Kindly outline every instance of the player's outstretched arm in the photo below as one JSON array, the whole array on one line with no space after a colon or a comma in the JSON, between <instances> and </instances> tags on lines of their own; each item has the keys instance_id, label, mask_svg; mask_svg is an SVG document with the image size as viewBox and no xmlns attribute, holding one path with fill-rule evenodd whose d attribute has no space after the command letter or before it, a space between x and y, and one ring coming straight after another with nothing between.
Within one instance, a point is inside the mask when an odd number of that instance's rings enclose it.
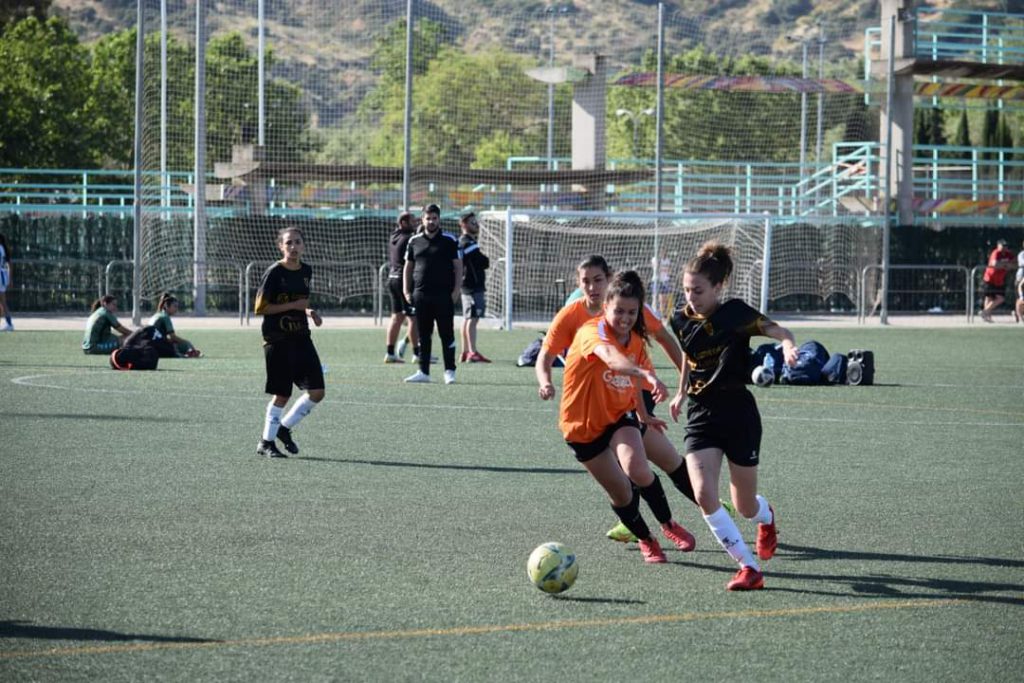
<instances>
[{"instance_id":1,"label":"player's outstretched arm","mask_svg":"<svg viewBox=\"0 0 1024 683\"><path fill-rule=\"evenodd\" d=\"M538 355L535 365L535 374L538 384L538 395L543 400L548 400L554 397L555 393L555 389L552 380L552 369L554 360L554 356L542 347Z\"/></svg>"},{"instance_id":2,"label":"player's outstretched arm","mask_svg":"<svg viewBox=\"0 0 1024 683\"><path fill-rule=\"evenodd\" d=\"M771 323L764 328L763 332L764 336L775 339L782 343L784 359L787 364L791 366L795 366L798 359L798 351L793 334L789 329L775 323Z\"/></svg>"}]
</instances>

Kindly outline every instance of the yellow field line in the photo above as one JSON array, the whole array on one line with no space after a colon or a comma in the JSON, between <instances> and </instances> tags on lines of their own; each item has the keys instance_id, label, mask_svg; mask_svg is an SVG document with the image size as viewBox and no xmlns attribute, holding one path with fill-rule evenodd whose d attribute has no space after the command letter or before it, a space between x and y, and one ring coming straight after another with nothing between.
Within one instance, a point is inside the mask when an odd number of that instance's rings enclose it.
<instances>
[{"instance_id":1,"label":"yellow field line","mask_svg":"<svg viewBox=\"0 0 1024 683\"><path fill-rule=\"evenodd\" d=\"M969 601L959 599L919 600L848 606L830 606L660 615L499 625L468 626L443 629L422 629L358 632L333 632L314 634L201 642L175 642L137 643L102 646L55 648L46 650L0 651L0 659L5 659L146 652L162 650L190 650L220 648L313 644L347 641L406 639L410 638L484 635L506 632L530 632L577 628L654 624L664 624L723 619L750 618L765 618L822 614L852 613L885 610L918 609L964 604Z\"/></svg>"}]
</instances>

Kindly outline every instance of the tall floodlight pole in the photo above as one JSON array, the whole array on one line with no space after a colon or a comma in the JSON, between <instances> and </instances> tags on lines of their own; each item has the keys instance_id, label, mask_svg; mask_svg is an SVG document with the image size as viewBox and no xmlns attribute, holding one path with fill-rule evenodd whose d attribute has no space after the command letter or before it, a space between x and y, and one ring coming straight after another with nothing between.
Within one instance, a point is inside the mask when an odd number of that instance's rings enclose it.
<instances>
[{"instance_id":1,"label":"tall floodlight pole","mask_svg":"<svg viewBox=\"0 0 1024 683\"><path fill-rule=\"evenodd\" d=\"M161 203L164 208L168 207L170 203L170 183L167 173L167 92L168 77L167 68L167 15L166 0L160 0L160 58L161 64L160 71L161 75L160 90L160 171ZM163 220L169 220L170 214L165 212L162 216Z\"/></svg>"},{"instance_id":2,"label":"tall floodlight pole","mask_svg":"<svg viewBox=\"0 0 1024 683\"><path fill-rule=\"evenodd\" d=\"M888 324L888 311L887 304L889 285L890 238L890 211L893 165L893 151L892 147L893 131L893 107L895 83L895 75L894 60L896 29L896 16L892 15L890 19L887 65L886 113L885 172L882 239L882 275L880 309L880 324Z\"/></svg>"},{"instance_id":3,"label":"tall floodlight pole","mask_svg":"<svg viewBox=\"0 0 1024 683\"><path fill-rule=\"evenodd\" d=\"M265 0L258 0L258 135L257 144L262 147L265 143L265 6Z\"/></svg>"},{"instance_id":4,"label":"tall floodlight pole","mask_svg":"<svg viewBox=\"0 0 1024 683\"><path fill-rule=\"evenodd\" d=\"M206 315L206 196L205 167L206 149L205 140L206 128L205 105L205 57L206 51L205 0L196 0L196 28L195 101L194 174L194 203L193 220L194 238L193 273L194 315L201 316Z\"/></svg>"},{"instance_id":5,"label":"tall floodlight pole","mask_svg":"<svg viewBox=\"0 0 1024 683\"><path fill-rule=\"evenodd\" d=\"M657 48L657 83L656 106L655 163L655 212L661 212L663 190L662 183L663 134L664 114L664 14L665 8L664 3L659 3L658 7ZM651 301L657 305L659 292L660 266L659 221L656 217L654 223L652 288Z\"/></svg>"},{"instance_id":6,"label":"tall floodlight pole","mask_svg":"<svg viewBox=\"0 0 1024 683\"><path fill-rule=\"evenodd\" d=\"M816 136L816 163L820 165L822 161L823 127L823 105L824 93L819 90L817 101L817 114L816 121L817 125ZM819 81L824 79L824 48L826 39L824 28L824 23L820 21L817 41L819 49L819 64L818 75Z\"/></svg>"},{"instance_id":7,"label":"tall floodlight pole","mask_svg":"<svg viewBox=\"0 0 1024 683\"><path fill-rule=\"evenodd\" d=\"M554 84L550 81L547 86L548 104L546 157L547 161L546 166L549 171L553 168L553 146L554 124ZM556 8L553 6L548 6L546 10L549 16L549 57L548 62L549 68L553 68L554 64L555 51L554 38L554 21Z\"/></svg>"},{"instance_id":8,"label":"tall floodlight pole","mask_svg":"<svg viewBox=\"0 0 1024 683\"><path fill-rule=\"evenodd\" d=\"M414 13L413 0L407 0L406 23L405 93L404 112L404 148L402 194L402 210L408 210L410 206L410 183L411 171L412 127L411 121L412 111L413 77L413 21Z\"/></svg>"},{"instance_id":9,"label":"tall floodlight pole","mask_svg":"<svg viewBox=\"0 0 1024 683\"><path fill-rule=\"evenodd\" d=\"M142 219L142 157L143 69L144 29L143 4L141 0L137 0L137 34L135 67L134 158L133 236L132 316L134 326L139 326L141 319L141 241Z\"/></svg>"},{"instance_id":10,"label":"tall floodlight pole","mask_svg":"<svg viewBox=\"0 0 1024 683\"><path fill-rule=\"evenodd\" d=\"M801 115L799 171L801 181L805 179L807 155L807 93L805 89L801 94ZM802 43L802 77L805 81L808 76L808 45L806 39ZM803 208L803 203L801 198L801 205L800 209L802 214Z\"/></svg>"}]
</instances>

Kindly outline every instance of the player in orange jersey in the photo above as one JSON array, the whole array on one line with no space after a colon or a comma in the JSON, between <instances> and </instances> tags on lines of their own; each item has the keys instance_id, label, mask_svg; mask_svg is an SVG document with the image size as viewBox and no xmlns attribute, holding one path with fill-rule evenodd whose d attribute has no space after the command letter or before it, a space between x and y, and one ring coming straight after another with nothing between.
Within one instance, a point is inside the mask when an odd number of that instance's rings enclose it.
<instances>
[{"instance_id":1,"label":"player in orange jersey","mask_svg":"<svg viewBox=\"0 0 1024 683\"><path fill-rule=\"evenodd\" d=\"M644 499L661 525L664 535L682 550L692 549L692 536L672 519L671 511L658 477L651 471L644 448L643 432L666 429L666 423L648 413L641 396L642 382L649 383L655 402L665 400L666 387L647 366L647 332L643 314L644 290L641 278L632 270L615 275L609 286L601 316L587 320L577 331L567 356L559 422L564 438L576 457L607 493L613 510L623 523L637 538L644 561L652 563L665 563L665 555L639 511L639 497Z\"/></svg>"}]
</instances>

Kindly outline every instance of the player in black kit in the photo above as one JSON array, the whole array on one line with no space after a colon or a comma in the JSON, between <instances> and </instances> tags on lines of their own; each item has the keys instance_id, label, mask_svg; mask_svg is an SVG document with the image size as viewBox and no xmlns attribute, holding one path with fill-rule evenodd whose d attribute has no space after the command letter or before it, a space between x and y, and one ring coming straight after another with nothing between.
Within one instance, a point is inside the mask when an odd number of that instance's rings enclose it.
<instances>
[{"instance_id":1,"label":"player in black kit","mask_svg":"<svg viewBox=\"0 0 1024 683\"><path fill-rule=\"evenodd\" d=\"M256 451L256 455L279 458L288 457L276 448L275 439L280 439L288 452L294 454L299 450L292 437L291 431L325 396L325 384L321 362L312 341L307 316L319 327L323 323L320 315L309 306L312 266L301 262L304 245L303 234L297 227L287 227L278 232L277 245L284 257L264 272L255 302L255 313L263 315L262 332L264 343L266 374L265 392L274 397L267 407L263 432ZM292 393L293 384L306 391L282 418L282 413Z\"/></svg>"},{"instance_id":2,"label":"player in black kit","mask_svg":"<svg viewBox=\"0 0 1024 683\"><path fill-rule=\"evenodd\" d=\"M419 355L419 344L413 309L410 303L405 300L403 289L403 273L408 242L414 233L413 223L414 219L413 214L402 211L397 222L397 226L392 232L389 239L389 269L388 282L392 313L386 334L387 349L384 363L403 363L404 342L396 352L396 343L403 323L407 318L409 322L408 328L409 338L414 348L415 357Z\"/></svg>"},{"instance_id":3,"label":"player in black kit","mask_svg":"<svg viewBox=\"0 0 1024 683\"><path fill-rule=\"evenodd\" d=\"M686 402L686 461L697 500L710 530L729 555L740 564L740 570L727 585L728 590L758 590L764 585L760 566L727 511L719 503L719 478L723 455L728 459L733 502L740 515L758 523L756 554L765 561L775 554L777 539L774 510L763 496L757 494L757 470L762 429L757 404L746 387L750 336L767 336L782 342L785 361L792 366L798 358L793 334L739 299L719 300L733 266L730 249L716 242L707 242L687 265L682 280L688 303L673 316L671 323L685 356L678 393L671 403L671 415L676 421Z\"/></svg>"},{"instance_id":4,"label":"player in black kit","mask_svg":"<svg viewBox=\"0 0 1024 683\"><path fill-rule=\"evenodd\" d=\"M430 383L430 359L433 329L436 323L442 346L444 365L444 380L447 385L455 382L454 300L458 295L463 277L462 263L456 237L440 230L440 208L434 204L424 208L422 219L423 230L409 240L403 274L404 297L414 306L420 343L419 370L404 380L411 383Z\"/></svg>"}]
</instances>

